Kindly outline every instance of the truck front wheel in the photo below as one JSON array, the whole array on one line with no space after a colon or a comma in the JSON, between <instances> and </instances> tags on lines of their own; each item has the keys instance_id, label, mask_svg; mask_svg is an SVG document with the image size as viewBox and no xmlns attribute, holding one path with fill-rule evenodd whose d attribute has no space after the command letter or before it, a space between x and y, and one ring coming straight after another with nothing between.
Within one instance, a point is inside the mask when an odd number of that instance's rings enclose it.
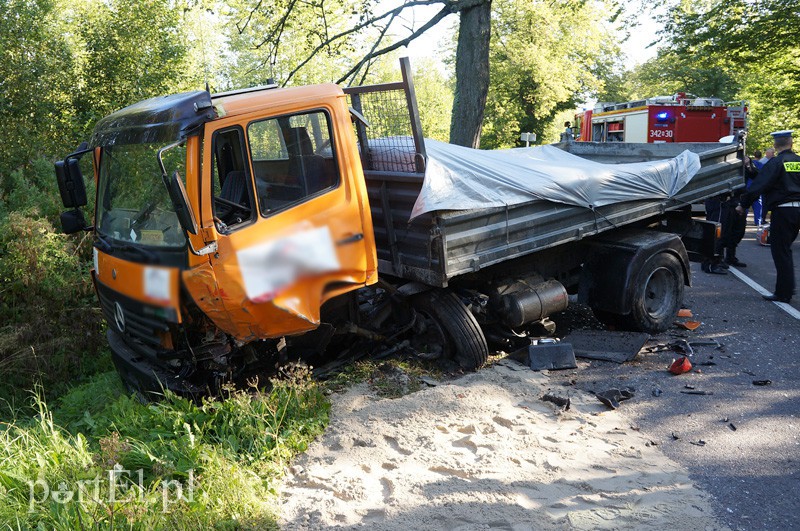
<instances>
[{"instance_id":1,"label":"truck front wheel","mask_svg":"<svg viewBox=\"0 0 800 531\"><path fill-rule=\"evenodd\" d=\"M659 333L665 331L671 326L682 303L684 292L684 276L681 264L675 256L667 253L660 253L651 257L643 266L640 271L632 293L630 323L635 329L650 333Z\"/></svg>"},{"instance_id":2,"label":"truck front wheel","mask_svg":"<svg viewBox=\"0 0 800 531\"><path fill-rule=\"evenodd\" d=\"M428 327L444 332L446 344L442 345L442 353L446 356L452 358L464 369L473 370L480 368L488 359L488 348L486 339L477 321L470 311L457 295L451 292L443 290L431 290L414 296L411 301L412 306L417 310L421 318L432 321Z\"/></svg>"}]
</instances>

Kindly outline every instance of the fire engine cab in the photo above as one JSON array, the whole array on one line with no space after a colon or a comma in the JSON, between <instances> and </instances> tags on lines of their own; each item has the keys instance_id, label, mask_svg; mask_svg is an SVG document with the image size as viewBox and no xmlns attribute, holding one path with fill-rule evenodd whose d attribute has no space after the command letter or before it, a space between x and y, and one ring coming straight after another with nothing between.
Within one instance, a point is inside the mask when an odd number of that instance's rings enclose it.
<instances>
[{"instance_id":1,"label":"fire engine cab","mask_svg":"<svg viewBox=\"0 0 800 531\"><path fill-rule=\"evenodd\" d=\"M747 127L747 107L745 102L725 102L717 98L704 98L684 93L678 93L671 96L663 96L621 103L599 103L592 109L575 114L576 140L581 141L651 143L676 142L715 142L723 137L736 134Z\"/></svg>"}]
</instances>

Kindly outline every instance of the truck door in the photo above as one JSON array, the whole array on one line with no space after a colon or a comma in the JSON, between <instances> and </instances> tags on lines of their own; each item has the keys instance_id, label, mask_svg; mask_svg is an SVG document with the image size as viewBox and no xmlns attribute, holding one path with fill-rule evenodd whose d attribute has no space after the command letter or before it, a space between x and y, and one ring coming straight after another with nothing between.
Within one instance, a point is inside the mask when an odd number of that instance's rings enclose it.
<instances>
[{"instance_id":1,"label":"truck door","mask_svg":"<svg viewBox=\"0 0 800 531\"><path fill-rule=\"evenodd\" d=\"M336 125L333 113L326 108L262 118L214 129L207 136L203 175L211 178L206 187L213 199L204 203L212 215L203 215L217 240L218 252L210 256L208 265L189 272L185 277L187 287L200 308L224 331L242 340L290 335L315 328L320 323L320 308L324 301L377 280L375 249L365 187L349 120Z\"/></svg>"}]
</instances>

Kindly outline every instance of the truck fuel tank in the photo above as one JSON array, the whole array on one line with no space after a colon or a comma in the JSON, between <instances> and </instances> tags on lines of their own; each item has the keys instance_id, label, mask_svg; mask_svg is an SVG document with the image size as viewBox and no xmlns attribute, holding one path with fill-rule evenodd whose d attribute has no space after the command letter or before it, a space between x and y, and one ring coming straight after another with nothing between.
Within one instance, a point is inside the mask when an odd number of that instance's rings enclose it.
<instances>
[{"instance_id":1,"label":"truck fuel tank","mask_svg":"<svg viewBox=\"0 0 800 531\"><path fill-rule=\"evenodd\" d=\"M568 297L566 289L561 283L553 279L545 281L526 279L516 281L499 288L493 299L497 301L496 310L507 325L517 327L532 322L540 320L554 313L565 310L568 305Z\"/></svg>"}]
</instances>

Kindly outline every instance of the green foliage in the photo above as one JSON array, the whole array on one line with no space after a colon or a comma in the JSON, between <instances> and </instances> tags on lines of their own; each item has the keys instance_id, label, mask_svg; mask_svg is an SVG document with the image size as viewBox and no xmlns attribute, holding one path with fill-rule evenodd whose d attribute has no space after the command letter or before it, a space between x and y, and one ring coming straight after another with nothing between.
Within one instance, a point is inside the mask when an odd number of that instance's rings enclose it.
<instances>
[{"instance_id":1,"label":"green foliage","mask_svg":"<svg viewBox=\"0 0 800 531\"><path fill-rule=\"evenodd\" d=\"M117 1L10 0L0 3L0 118L7 126L0 149L0 346L0 369L7 377L0 384L0 398L12 399L40 381L50 397L78 379L110 365L109 357L102 355L101 321L88 273L91 240L83 235L66 237L53 228L62 209L52 164L55 155L65 156L86 136L98 118L134 101L170 91L182 79L185 54L180 7L169 0L150 0L136 3ZM82 160L91 212L94 197L89 155Z\"/></svg>"},{"instance_id":2,"label":"green foliage","mask_svg":"<svg viewBox=\"0 0 800 531\"><path fill-rule=\"evenodd\" d=\"M665 19L664 42L690 67L694 61L700 66L698 75L702 76L702 69L711 64L724 68L731 81L728 86L739 98L749 100L751 110L748 148L766 148L771 142L767 132L777 129L800 129L800 33L800 19L797 15L797 3L789 0L765 0L755 3L745 0L708 0L700 3L684 1L672 6ZM667 63L665 72L671 72Z\"/></svg>"},{"instance_id":3,"label":"green foliage","mask_svg":"<svg viewBox=\"0 0 800 531\"><path fill-rule=\"evenodd\" d=\"M447 142L449 138L449 124L453 101L453 88L451 83L432 61L421 61L414 64L414 80L423 132L426 138Z\"/></svg>"},{"instance_id":4,"label":"green foliage","mask_svg":"<svg viewBox=\"0 0 800 531\"><path fill-rule=\"evenodd\" d=\"M87 127L111 112L140 100L168 93L179 84L183 76L187 51L183 35L181 12L172 0L144 0L133 2L122 0L112 0L108 2L91 2L80 15L82 19L78 26L83 55L79 74L83 88L72 96L76 110Z\"/></svg>"},{"instance_id":5,"label":"green foliage","mask_svg":"<svg viewBox=\"0 0 800 531\"><path fill-rule=\"evenodd\" d=\"M249 0L236 0L225 4L223 12L228 21L229 43L231 51L231 76L235 85L246 86L264 84L269 77L281 84L297 85L335 81L348 70L370 45L370 38L378 32L369 28L329 43L330 38L346 30L369 16L376 1L338 0L334 2L297 2L293 0L279 0L271 2L253 2Z\"/></svg>"},{"instance_id":6,"label":"green foliage","mask_svg":"<svg viewBox=\"0 0 800 531\"><path fill-rule=\"evenodd\" d=\"M366 382L377 395L386 398L396 398L419 390L424 387L422 376L438 379L443 377L441 366L438 362L427 361L415 358L407 360L389 359L382 362L376 362L372 360L362 360L346 366L324 383L327 390L334 392L340 392L356 384Z\"/></svg>"},{"instance_id":7,"label":"green foliage","mask_svg":"<svg viewBox=\"0 0 800 531\"><path fill-rule=\"evenodd\" d=\"M580 1L556 3L540 1L494 0L493 33L490 55L491 82L485 117L482 147L493 148L514 146L521 132L535 132L541 142L558 141L557 134L544 137L545 130L553 121L558 112L575 108L584 95L599 91L603 82L597 72L611 61L618 52L617 40L600 22L614 16L616 9L612 2L590 2Z\"/></svg>"},{"instance_id":8,"label":"green foliage","mask_svg":"<svg viewBox=\"0 0 800 531\"><path fill-rule=\"evenodd\" d=\"M747 139L748 152L757 149L764 151L768 147L772 147L772 137L768 134L773 131L787 129L800 129L800 119L798 115L800 111L800 105L795 106L784 103L786 94L797 94L800 89L798 85L800 76L789 71L776 69L773 64L757 64L749 71L740 96L749 102L749 118L750 126Z\"/></svg>"},{"instance_id":9,"label":"green foliage","mask_svg":"<svg viewBox=\"0 0 800 531\"><path fill-rule=\"evenodd\" d=\"M323 431L328 419L329 404L317 386L310 380L308 373L300 370L287 379L271 381L270 391L232 391L224 401L205 400L197 403L169 394L161 402L145 404L123 393L115 373L103 374L65 395L52 413L40 398L35 398L38 414L33 420L0 424L0 494L6 502L0 507L0 523L23 528L37 527L67 529L90 526L123 526L134 529L274 528L273 503L276 495L275 484L292 454L305 450L309 442ZM89 495L62 504L53 500L55 490L76 490L82 481ZM116 487L109 482L109 471L118 478ZM109 499L113 490L116 500Z\"/></svg>"},{"instance_id":10,"label":"green foliage","mask_svg":"<svg viewBox=\"0 0 800 531\"><path fill-rule=\"evenodd\" d=\"M631 71L615 75L616 79L623 80L621 84L608 83L606 90L599 94L599 101L625 101L649 98L660 95L668 95L683 92L703 97L716 97L728 101L736 99L742 88L736 69L724 58L709 55L699 56L680 54L666 48L660 50L655 58L636 67Z\"/></svg>"},{"instance_id":11,"label":"green foliage","mask_svg":"<svg viewBox=\"0 0 800 531\"><path fill-rule=\"evenodd\" d=\"M40 217L35 209L12 212L0 222L0 323L0 369L6 377L0 389L0 396L8 396L6 387L15 387L19 390L30 389L32 383L45 374L48 393L63 385L100 362L100 340L99 314L93 307L94 300L86 262L80 256L74 240L56 232L48 221Z\"/></svg>"},{"instance_id":12,"label":"green foliage","mask_svg":"<svg viewBox=\"0 0 800 531\"><path fill-rule=\"evenodd\" d=\"M32 160L49 153L73 136L69 100L64 91L65 80L73 65L71 52L56 22L53 2L49 0L4 0L0 5L0 120L4 125L3 141L0 145L0 177L26 166Z\"/></svg>"}]
</instances>

